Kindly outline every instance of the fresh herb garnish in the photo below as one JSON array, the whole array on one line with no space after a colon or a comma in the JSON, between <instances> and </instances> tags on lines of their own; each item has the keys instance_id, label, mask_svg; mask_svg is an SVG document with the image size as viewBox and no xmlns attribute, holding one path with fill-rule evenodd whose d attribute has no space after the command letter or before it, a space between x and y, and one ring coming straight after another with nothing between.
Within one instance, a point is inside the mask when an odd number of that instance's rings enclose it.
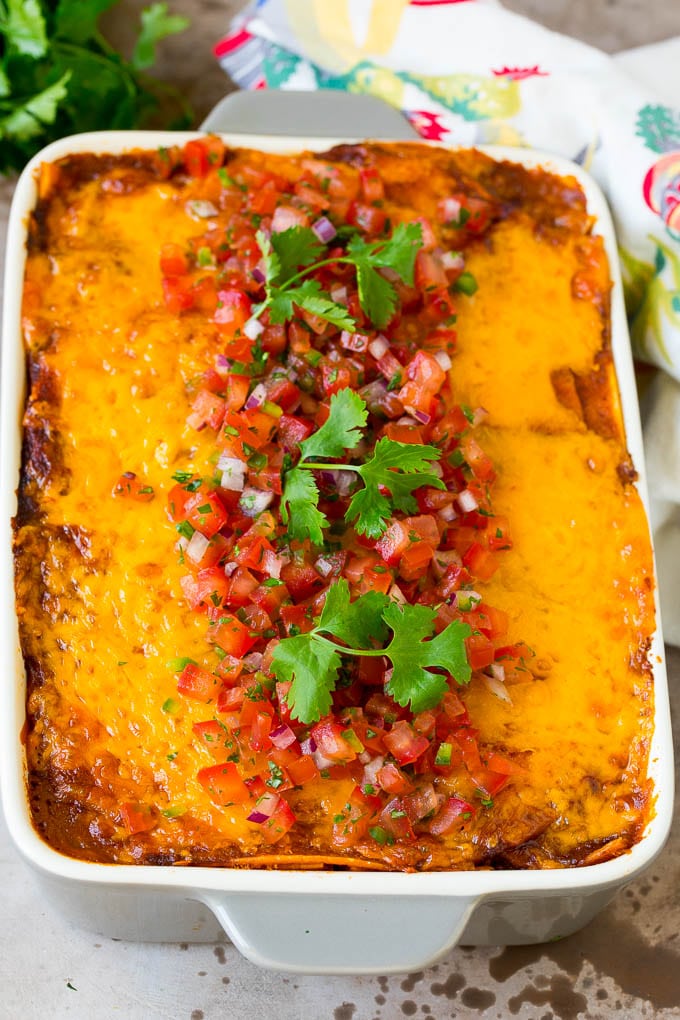
<instances>
[{"instance_id":1,"label":"fresh herb garnish","mask_svg":"<svg viewBox=\"0 0 680 1020\"><path fill-rule=\"evenodd\" d=\"M330 322L339 328L354 332L356 323L345 307L333 300L310 275L326 265L349 264L356 269L359 300L362 308L376 327L383 328L391 318L397 305L397 295L393 284L380 273L379 269L392 269L405 284L413 284L415 257L422 244L422 229L419 223L405 224L398 224L389 238L368 241L355 234L348 242L345 255L323 258L327 248L309 227L294 227L268 236L259 230L256 235L261 251L265 277L265 300L253 310L255 318L268 309L271 323L282 323L292 318L295 306Z\"/></svg>"},{"instance_id":2,"label":"fresh herb garnish","mask_svg":"<svg viewBox=\"0 0 680 1020\"><path fill-rule=\"evenodd\" d=\"M173 127L188 126L192 116L181 94L141 73L154 63L156 44L167 36L181 31L189 25L186 18L170 14L166 3L154 3L141 12L141 27L129 62L104 39L98 28L99 15L116 4L116 0L97 0L88 4L80 0L59 0L58 4L41 0L1 0L0 13L0 171L20 169L31 156L50 141L72 133L107 128L130 128L144 125L161 104L165 114L170 113Z\"/></svg>"},{"instance_id":3,"label":"fresh herb garnish","mask_svg":"<svg viewBox=\"0 0 680 1020\"><path fill-rule=\"evenodd\" d=\"M385 595L372 590L351 602L348 582L341 578L329 587L322 613L314 627L307 633L282 639L274 650L271 668L279 681L293 683L286 697L293 717L304 723L314 722L330 711L343 656L384 656L390 660L393 672L384 689L400 705L416 713L435 707L449 689L446 674L451 674L459 685L469 682L471 671L466 654L464 640L470 633L470 626L456 619L434 637L436 611L424 605L397 605Z\"/></svg>"},{"instance_id":4,"label":"fresh herb garnish","mask_svg":"<svg viewBox=\"0 0 680 1020\"><path fill-rule=\"evenodd\" d=\"M309 537L317 545L323 542L322 529L328 526L328 520L318 508L319 490L310 472L316 470L353 471L365 484L353 495L345 516L347 523L353 522L357 533L376 539L386 530L387 524L395 509L408 513L418 512L413 490L425 485L443 489L443 483L432 470L432 463L440 458L441 452L434 446L401 443L384 437L378 441L371 456L362 464L340 464L320 461L316 458L339 458L359 444L367 421L367 407L361 397L349 389L342 389L331 397L329 417L319 429L300 444L301 456L297 466L286 472L281 503L281 515L291 537L303 539Z\"/></svg>"}]
</instances>

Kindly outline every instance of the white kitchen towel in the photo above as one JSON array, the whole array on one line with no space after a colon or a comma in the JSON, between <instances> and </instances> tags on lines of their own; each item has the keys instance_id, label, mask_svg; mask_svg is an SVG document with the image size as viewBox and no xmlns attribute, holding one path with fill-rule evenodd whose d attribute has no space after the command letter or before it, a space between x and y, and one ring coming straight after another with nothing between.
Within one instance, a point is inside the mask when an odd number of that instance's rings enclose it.
<instances>
[{"instance_id":1,"label":"white kitchen towel","mask_svg":"<svg viewBox=\"0 0 680 1020\"><path fill-rule=\"evenodd\" d=\"M488 0L258 0L240 14L214 52L234 82L244 88L341 89L378 96L402 110L421 135L448 144L504 144L530 146L563 155L584 166L598 180L609 200L616 226L634 353L660 370L644 399L643 416L665 635L670 642L680 645L680 111L673 97L680 97L680 38L613 57L569 37L557 34Z\"/></svg>"}]
</instances>

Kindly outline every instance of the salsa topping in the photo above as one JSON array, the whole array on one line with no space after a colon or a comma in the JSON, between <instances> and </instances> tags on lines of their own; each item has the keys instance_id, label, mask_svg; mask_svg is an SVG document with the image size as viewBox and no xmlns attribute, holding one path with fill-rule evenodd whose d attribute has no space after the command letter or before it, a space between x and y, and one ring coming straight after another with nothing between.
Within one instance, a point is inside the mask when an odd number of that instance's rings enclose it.
<instances>
[{"instance_id":1,"label":"salsa topping","mask_svg":"<svg viewBox=\"0 0 680 1020\"><path fill-rule=\"evenodd\" d=\"M171 313L199 315L215 329L215 347L192 396L186 425L213 435L212 474L181 464L168 495L168 515L177 530L177 551L188 572L182 579L183 599L206 620L206 661L174 660L179 694L205 704L209 717L193 726L196 738L214 760L197 777L216 805L238 805L266 843L276 843L297 823L290 795L311 783L350 781L351 791L331 819L336 848L440 838L462 827L522 770L520 764L482 747L459 691L468 683L482 682L511 705L507 685L527 677L528 647L506 642L507 615L484 601L476 586L492 577L511 542L508 521L494 512L491 495L496 471L476 433L487 413L457 402L453 386L456 302L473 296L478 284L465 268L465 246L478 240L494 221L493 203L458 193L439 203L438 222L391 222L385 210L386 188L377 170L304 160L302 178L292 180L250 167L227 172L224 146L216 139L189 142L179 169L201 184L187 214L204 220L205 230L186 251L169 241L160 248L161 292ZM455 250L441 246L455 236Z\"/></svg>"}]
</instances>

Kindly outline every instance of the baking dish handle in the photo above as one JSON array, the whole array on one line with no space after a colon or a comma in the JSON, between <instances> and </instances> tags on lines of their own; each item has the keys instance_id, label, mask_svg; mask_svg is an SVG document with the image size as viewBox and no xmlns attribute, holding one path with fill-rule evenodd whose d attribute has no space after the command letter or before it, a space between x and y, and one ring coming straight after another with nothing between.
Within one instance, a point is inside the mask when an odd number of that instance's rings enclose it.
<instances>
[{"instance_id":1,"label":"baking dish handle","mask_svg":"<svg viewBox=\"0 0 680 1020\"><path fill-rule=\"evenodd\" d=\"M374 895L275 894L261 895L210 892L200 898L211 910L229 938L243 955L256 965L280 971L313 974L375 974L412 972L428 965L456 946L480 897L418 896L418 927L406 919L411 917L405 906L411 897Z\"/></svg>"}]
</instances>

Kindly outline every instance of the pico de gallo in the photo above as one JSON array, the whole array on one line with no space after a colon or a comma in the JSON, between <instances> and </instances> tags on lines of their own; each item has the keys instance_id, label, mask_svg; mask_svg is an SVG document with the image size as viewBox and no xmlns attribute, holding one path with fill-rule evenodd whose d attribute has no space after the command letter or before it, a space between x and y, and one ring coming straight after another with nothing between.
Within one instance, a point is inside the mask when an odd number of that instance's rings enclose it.
<instances>
[{"instance_id":1,"label":"pico de gallo","mask_svg":"<svg viewBox=\"0 0 680 1020\"><path fill-rule=\"evenodd\" d=\"M462 191L441 195L432 218L414 217L393 202L376 166L341 158L303 157L295 177L244 165L230 171L230 155L219 138L188 141L183 151L162 157L169 167L195 181L197 197L187 204L198 230L188 246L164 240L159 253L159 290L169 311L178 317L197 314L214 328L215 341L203 369L187 390L187 427L212 437L212 474L198 474L189 463L174 473L166 504L184 574L181 597L204 621L208 665L181 658L170 664L179 697L205 704L205 719L193 724L195 740L207 753L197 778L217 806L240 806L262 847L282 842L301 820L295 804L312 785L332 822L331 851L361 857L440 840L474 823L506 785L522 780L522 763L481 743L465 703L465 686L480 683L509 704L511 684L527 678L531 649L507 640L508 615L487 602L479 588L494 575L512 542L510 522L493 510L494 465L478 436L488 411L466 405L455 384L456 316L459 303L474 299L477 283L466 269L465 251L482 242L499 213L491 197ZM455 635L460 646L456 676L434 652ZM138 478L126 477L116 487L133 498L149 498ZM327 608L331 599L345 607L334 619ZM348 420L337 410L353 406Z\"/></svg>"}]
</instances>

